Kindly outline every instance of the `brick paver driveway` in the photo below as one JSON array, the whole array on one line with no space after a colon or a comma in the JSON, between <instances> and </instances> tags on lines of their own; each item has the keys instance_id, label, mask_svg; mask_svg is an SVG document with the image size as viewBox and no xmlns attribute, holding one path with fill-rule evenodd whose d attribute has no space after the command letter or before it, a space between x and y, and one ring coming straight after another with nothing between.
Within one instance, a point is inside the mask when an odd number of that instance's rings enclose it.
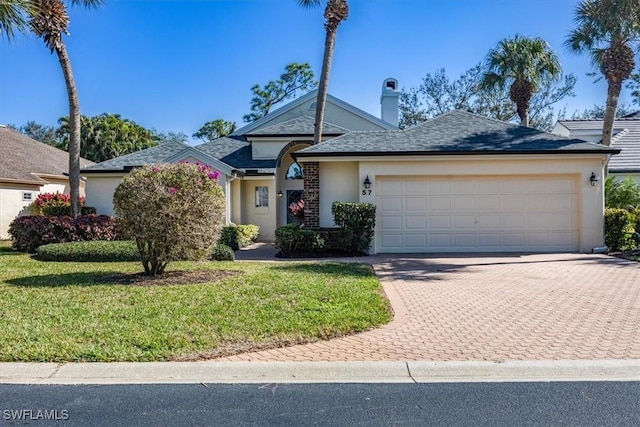
<instances>
[{"instance_id":1,"label":"brick paver driveway","mask_svg":"<svg viewBox=\"0 0 640 427\"><path fill-rule=\"evenodd\" d=\"M633 358L640 359L640 264L602 255L562 254L538 255L464 256L433 257L429 256L377 256L370 259L392 303L395 313L394 321L384 327L349 337L280 349L243 354L218 360L285 361L429 360L435 361L458 360L612 359Z\"/></svg>"}]
</instances>

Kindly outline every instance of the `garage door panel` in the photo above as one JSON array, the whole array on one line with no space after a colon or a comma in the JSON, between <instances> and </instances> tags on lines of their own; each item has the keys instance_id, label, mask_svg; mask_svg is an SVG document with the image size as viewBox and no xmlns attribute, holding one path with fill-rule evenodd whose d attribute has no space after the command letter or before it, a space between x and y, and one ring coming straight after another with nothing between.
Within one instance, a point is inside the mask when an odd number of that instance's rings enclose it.
<instances>
[{"instance_id":1,"label":"garage door panel","mask_svg":"<svg viewBox=\"0 0 640 427\"><path fill-rule=\"evenodd\" d=\"M405 211L408 212L415 211L424 213L427 208L427 201L425 197L415 197L412 196L405 198Z\"/></svg>"},{"instance_id":2,"label":"garage door panel","mask_svg":"<svg viewBox=\"0 0 640 427\"><path fill-rule=\"evenodd\" d=\"M405 230L427 230L427 217L424 215L407 215L405 218Z\"/></svg>"},{"instance_id":3,"label":"garage door panel","mask_svg":"<svg viewBox=\"0 0 640 427\"><path fill-rule=\"evenodd\" d=\"M404 186L404 194L409 195L418 195L425 196L427 187L426 180L420 178L418 179L409 179L405 181Z\"/></svg>"},{"instance_id":4,"label":"garage door panel","mask_svg":"<svg viewBox=\"0 0 640 427\"><path fill-rule=\"evenodd\" d=\"M406 236L406 247L410 248L414 248L418 249L423 248L427 246L427 235L425 234L410 234Z\"/></svg>"},{"instance_id":5,"label":"garage door panel","mask_svg":"<svg viewBox=\"0 0 640 427\"><path fill-rule=\"evenodd\" d=\"M431 247L438 248L451 248L451 233L431 233L429 236L430 241L429 242Z\"/></svg>"},{"instance_id":6,"label":"garage door panel","mask_svg":"<svg viewBox=\"0 0 640 427\"><path fill-rule=\"evenodd\" d=\"M392 211L398 212L402 212L403 198L399 197L390 197L383 199L380 205L380 210L385 213Z\"/></svg>"},{"instance_id":7,"label":"garage door panel","mask_svg":"<svg viewBox=\"0 0 640 427\"><path fill-rule=\"evenodd\" d=\"M431 181L428 181L428 194L433 195L443 195L450 196L452 193L451 188L451 184L449 180L435 180Z\"/></svg>"},{"instance_id":8,"label":"garage door panel","mask_svg":"<svg viewBox=\"0 0 640 427\"><path fill-rule=\"evenodd\" d=\"M495 248L501 246L501 237L500 233L478 233L478 242L479 246L487 247L491 247Z\"/></svg>"},{"instance_id":9,"label":"garage door panel","mask_svg":"<svg viewBox=\"0 0 640 427\"><path fill-rule=\"evenodd\" d=\"M427 200L429 201L428 206L431 211L449 211L451 208L451 199L448 197L431 197Z\"/></svg>"},{"instance_id":10,"label":"garage door panel","mask_svg":"<svg viewBox=\"0 0 640 427\"><path fill-rule=\"evenodd\" d=\"M453 210L457 212L464 211L469 211L476 212L476 197L454 196Z\"/></svg>"},{"instance_id":11,"label":"garage door panel","mask_svg":"<svg viewBox=\"0 0 640 427\"><path fill-rule=\"evenodd\" d=\"M454 244L456 248L472 248L477 246L476 241L476 234L455 234L454 237Z\"/></svg>"},{"instance_id":12,"label":"garage door panel","mask_svg":"<svg viewBox=\"0 0 640 427\"><path fill-rule=\"evenodd\" d=\"M377 250L381 252L496 251L533 251L578 250L578 200L576 178L569 176L550 176L545 178L526 176L465 178L461 177L431 177L427 176L395 177L376 176L376 183L379 220L376 234Z\"/></svg>"},{"instance_id":13,"label":"garage door panel","mask_svg":"<svg viewBox=\"0 0 640 427\"><path fill-rule=\"evenodd\" d=\"M384 230L402 230L402 216L391 216L385 215L380 217L381 227Z\"/></svg>"},{"instance_id":14,"label":"garage door panel","mask_svg":"<svg viewBox=\"0 0 640 427\"><path fill-rule=\"evenodd\" d=\"M500 215L477 215L478 220L477 224L480 229L499 229L501 226L501 220Z\"/></svg>"},{"instance_id":15,"label":"garage door panel","mask_svg":"<svg viewBox=\"0 0 640 427\"><path fill-rule=\"evenodd\" d=\"M496 206L500 206L500 196L496 195L489 195L478 198L478 211L490 211L492 212L496 210Z\"/></svg>"},{"instance_id":16,"label":"garage door panel","mask_svg":"<svg viewBox=\"0 0 640 427\"><path fill-rule=\"evenodd\" d=\"M431 230L446 229L451 229L451 216L447 215L432 215L428 217L430 228Z\"/></svg>"},{"instance_id":17,"label":"garage door panel","mask_svg":"<svg viewBox=\"0 0 640 427\"><path fill-rule=\"evenodd\" d=\"M458 215L454 215L454 225L456 229L475 229L476 223L476 216Z\"/></svg>"}]
</instances>

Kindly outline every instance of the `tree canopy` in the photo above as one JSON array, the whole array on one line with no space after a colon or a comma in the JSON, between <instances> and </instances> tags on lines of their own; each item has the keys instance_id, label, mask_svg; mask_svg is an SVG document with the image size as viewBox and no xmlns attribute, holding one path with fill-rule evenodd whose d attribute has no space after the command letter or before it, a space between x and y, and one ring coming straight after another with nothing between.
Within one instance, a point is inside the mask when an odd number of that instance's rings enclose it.
<instances>
[{"instance_id":1,"label":"tree canopy","mask_svg":"<svg viewBox=\"0 0 640 427\"><path fill-rule=\"evenodd\" d=\"M236 123L220 119L215 120L206 122L197 132L192 135L195 138L200 139L206 142L214 140L218 138L226 136L232 133L236 130Z\"/></svg>"},{"instance_id":2,"label":"tree canopy","mask_svg":"<svg viewBox=\"0 0 640 427\"><path fill-rule=\"evenodd\" d=\"M253 95L251 102L251 112L243 116L243 120L247 123L252 122L268 114L273 106L287 99L294 97L300 92L304 92L317 88L317 83L314 79L314 74L308 63L291 63L285 66L285 72L281 74L279 79L269 81L262 88L257 84L251 88Z\"/></svg>"},{"instance_id":3,"label":"tree canopy","mask_svg":"<svg viewBox=\"0 0 640 427\"><path fill-rule=\"evenodd\" d=\"M400 128L406 128L448 111L458 109L505 121L512 121L518 118L516 107L509 97L509 87L487 87L480 84L483 77L483 66L479 64L452 80L443 67L433 73L427 73L419 85L401 91L399 110L400 110ZM529 114L530 126L547 131L552 128L556 113L553 107L568 97L575 96L574 89L577 78L572 74L568 74L560 81L550 78L541 79L538 89L530 99Z\"/></svg>"}]
</instances>

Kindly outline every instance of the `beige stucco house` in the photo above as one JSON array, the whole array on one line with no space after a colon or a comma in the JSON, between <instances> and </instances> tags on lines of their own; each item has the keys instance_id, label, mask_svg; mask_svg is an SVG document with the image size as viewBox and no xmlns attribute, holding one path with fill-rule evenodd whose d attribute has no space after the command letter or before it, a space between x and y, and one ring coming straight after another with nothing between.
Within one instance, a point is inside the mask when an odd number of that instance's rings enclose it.
<instances>
[{"instance_id":1,"label":"beige stucco house","mask_svg":"<svg viewBox=\"0 0 640 427\"><path fill-rule=\"evenodd\" d=\"M133 167L146 164L186 160L208 163L221 172L220 182L227 196L227 221L237 223L252 223L261 226L261 240L273 240L275 228L290 222L287 206L301 196L305 201L305 225L312 228L334 227L330 205L335 201L374 203L377 207L376 229L372 252L510 252L589 251L603 245L603 169L610 156L620 151L580 140L567 138L458 111L448 113L403 131L398 130L398 85L395 79L386 79L381 88L381 120L334 97L328 96L322 143L312 146L316 92L312 92L223 138L193 147L177 143L169 143L91 166L82 170L87 182L87 203L98 208L98 213L113 214L113 191L124 175Z\"/></svg>"},{"instance_id":2,"label":"beige stucco house","mask_svg":"<svg viewBox=\"0 0 640 427\"><path fill-rule=\"evenodd\" d=\"M32 139L13 129L0 124L0 190L0 239L9 239L8 230L10 224L17 216L28 213L26 209L40 193L61 193L68 194L69 190L68 175L69 154L66 152ZM85 167L94 164L87 160L81 158L81 166ZM84 194L84 183L81 183L81 194Z\"/></svg>"}]
</instances>

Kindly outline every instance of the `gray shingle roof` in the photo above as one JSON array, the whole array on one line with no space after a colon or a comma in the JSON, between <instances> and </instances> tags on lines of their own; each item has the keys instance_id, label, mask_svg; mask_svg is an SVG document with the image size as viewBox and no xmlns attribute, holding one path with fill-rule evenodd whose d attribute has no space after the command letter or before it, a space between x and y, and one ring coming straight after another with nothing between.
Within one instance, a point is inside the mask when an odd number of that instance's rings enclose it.
<instances>
[{"instance_id":1,"label":"gray shingle roof","mask_svg":"<svg viewBox=\"0 0 640 427\"><path fill-rule=\"evenodd\" d=\"M0 180L5 179L29 182L40 184L47 182L34 174L53 175L61 176L68 173L69 154L64 151L32 139L21 133L8 127L0 126L0 161ZM81 158L80 162L81 167L94 164L91 161Z\"/></svg>"},{"instance_id":2,"label":"gray shingle roof","mask_svg":"<svg viewBox=\"0 0 640 427\"><path fill-rule=\"evenodd\" d=\"M118 157L83 168L83 171L121 171L129 167L147 165L157 163L161 163L166 159L188 148L188 145L178 142L168 142L163 144Z\"/></svg>"},{"instance_id":3,"label":"gray shingle roof","mask_svg":"<svg viewBox=\"0 0 640 427\"><path fill-rule=\"evenodd\" d=\"M623 118L617 119L614 123L614 135L612 139L612 148L621 149L620 154L613 156L609 162L609 170L612 172L621 172L640 171L640 113L635 113ZM603 120L562 120L558 122L571 131L587 131L602 132Z\"/></svg>"},{"instance_id":4,"label":"gray shingle roof","mask_svg":"<svg viewBox=\"0 0 640 427\"><path fill-rule=\"evenodd\" d=\"M308 116L300 116L277 124L249 132L247 135L265 136L274 135L313 135L315 128L315 119ZM341 135L349 132L349 130L325 121L323 124L323 134L328 135Z\"/></svg>"},{"instance_id":5,"label":"gray shingle roof","mask_svg":"<svg viewBox=\"0 0 640 427\"><path fill-rule=\"evenodd\" d=\"M452 111L402 131L353 132L302 150L297 153L300 157L319 155L337 155L342 154L355 155L380 154L399 155L420 153L429 154L482 153L502 154L510 153L571 152L613 152L610 148L576 139L571 139L461 111Z\"/></svg>"},{"instance_id":6,"label":"gray shingle roof","mask_svg":"<svg viewBox=\"0 0 640 427\"><path fill-rule=\"evenodd\" d=\"M257 170L261 173L271 173L275 171L277 160L253 160L252 154L251 144L238 137L224 137L196 146L197 149L207 154L220 160L236 169L243 170Z\"/></svg>"}]
</instances>

